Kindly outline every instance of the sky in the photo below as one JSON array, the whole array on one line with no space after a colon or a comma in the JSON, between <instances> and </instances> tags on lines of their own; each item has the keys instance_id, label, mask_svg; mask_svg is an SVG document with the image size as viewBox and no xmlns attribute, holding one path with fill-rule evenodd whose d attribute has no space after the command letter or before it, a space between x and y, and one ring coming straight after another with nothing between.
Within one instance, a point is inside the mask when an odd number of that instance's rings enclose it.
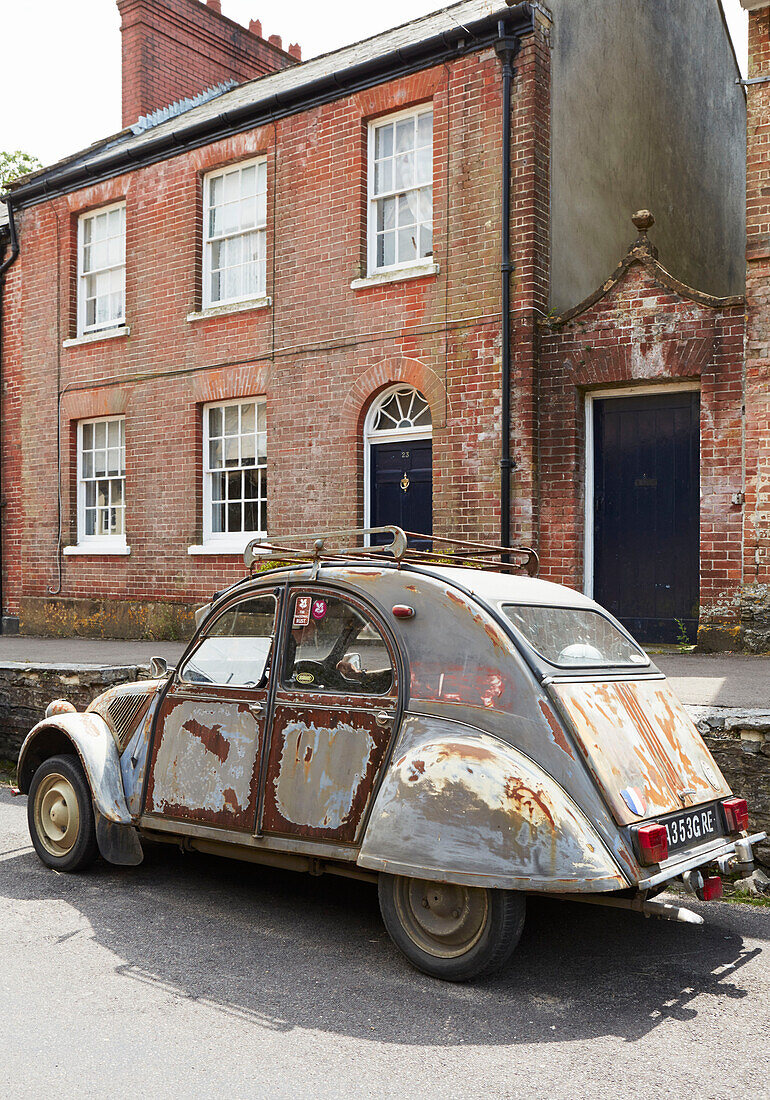
<instances>
[{"instance_id":1,"label":"sky","mask_svg":"<svg viewBox=\"0 0 770 1100\"><path fill-rule=\"evenodd\" d=\"M24 149L47 165L121 129L120 96L120 22L115 0L0 0L4 46L0 72L0 150ZM292 0L288 3L275 0L222 0L222 14L246 25L250 18L261 18L264 35L281 34L285 48L291 42L301 43L304 59L334 49L449 5L449 0L390 0L385 4L366 0ZM746 52L746 16L737 0L725 0L728 18L744 72Z\"/></svg>"}]
</instances>

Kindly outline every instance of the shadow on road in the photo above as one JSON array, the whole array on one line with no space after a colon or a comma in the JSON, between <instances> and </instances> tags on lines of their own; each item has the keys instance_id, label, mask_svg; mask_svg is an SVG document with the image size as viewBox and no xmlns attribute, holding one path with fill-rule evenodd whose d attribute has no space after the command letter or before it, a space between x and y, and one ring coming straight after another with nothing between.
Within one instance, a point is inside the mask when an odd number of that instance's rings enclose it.
<instances>
[{"instance_id":1,"label":"shadow on road","mask_svg":"<svg viewBox=\"0 0 770 1100\"><path fill-rule=\"evenodd\" d=\"M741 968L761 951L744 949L742 936L726 926L736 923L765 939L770 928L759 913L711 908L704 929L646 920L637 915L567 903L532 899L523 940L506 972L484 982L460 987L436 982L412 970L393 947L381 924L374 887L331 877L315 878L181 852L166 846L148 846L145 864L129 871L99 863L85 876L66 876L47 871L30 851L7 852L0 866L0 896L22 902L60 900L84 916L97 943L116 955L115 969L129 981L147 983L167 993L207 1005L267 1029L289 1031L296 1027L396 1043L443 1046L583 1039L610 1034L631 1042L641 1039L663 1020L687 1020L697 1015L691 1003L704 992L719 998L742 998ZM70 931L59 940L63 951L74 934Z\"/></svg>"}]
</instances>

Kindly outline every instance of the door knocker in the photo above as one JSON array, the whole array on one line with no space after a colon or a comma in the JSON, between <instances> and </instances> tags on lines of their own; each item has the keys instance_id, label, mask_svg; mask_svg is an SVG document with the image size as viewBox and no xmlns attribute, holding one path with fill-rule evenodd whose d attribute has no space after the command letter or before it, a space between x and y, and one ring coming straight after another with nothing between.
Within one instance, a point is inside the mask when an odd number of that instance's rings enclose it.
<instances>
[{"instance_id":1,"label":"door knocker","mask_svg":"<svg viewBox=\"0 0 770 1100\"><path fill-rule=\"evenodd\" d=\"M400 486L403 491L406 492L410 485L410 481L408 476L405 472L400 482Z\"/></svg>"}]
</instances>

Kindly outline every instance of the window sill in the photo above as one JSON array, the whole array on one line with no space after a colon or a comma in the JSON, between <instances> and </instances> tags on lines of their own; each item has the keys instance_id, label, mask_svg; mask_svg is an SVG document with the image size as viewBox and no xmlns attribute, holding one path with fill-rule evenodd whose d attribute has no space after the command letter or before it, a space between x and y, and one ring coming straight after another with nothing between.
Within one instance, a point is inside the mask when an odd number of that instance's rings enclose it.
<instances>
[{"instance_id":1,"label":"window sill","mask_svg":"<svg viewBox=\"0 0 770 1100\"><path fill-rule=\"evenodd\" d=\"M441 266L435 261L427 261L423 263L400 267L372 274L352 281L350 285L351 289L356 290L379 286L402 281L438 275Z\"/></svg>"},{"instance_id":2,"label":"window sill","mask_svg":"<svg viewBox=\"0 0 770 1100\"><path fill-rule=\"evenodd\" d=\"M63 547L63 554L67 556L128 556L131 552L130 546L123 544L109 545L111 544L95 544L82 543L74 545Z\"/></svg>"},{"instance_id":3,"label":"window sill","mask_svg":"<svg viewBox=\"0 0 770 1100\"><path fill-rule=\"evenodd\" d=\"M121 337L129 337L131 329L129 325L122 325L114 328L96 331L84 334L75 338L65 339L62 344L62 348L69 348Z\"/></svg>"},{"instance_id":4,"label":"window sill","mask_svg":"<svg viewBox=\"0 0 770 1100\"><path fill-rule=\"evenodd\" d=\"M214 318L225 315L269 308L272 304L272 298L268 296L208 307L199 311L189 313L186 318L187 322L192 322Z\"/></svg>"},{"instance_id":5,"label":"window sill","mask_svg":"<svg viewBox=\"0 0 770 1100\"><path fill-rule=\"evenodd\" d=\"M263 539L267 537L265 533L256 533L240 540L205 541L201 544L188 546L187 553L193 556L205 555L236 556L242 557L249 543L256 538Z\"/></svg>"}]
</instances>

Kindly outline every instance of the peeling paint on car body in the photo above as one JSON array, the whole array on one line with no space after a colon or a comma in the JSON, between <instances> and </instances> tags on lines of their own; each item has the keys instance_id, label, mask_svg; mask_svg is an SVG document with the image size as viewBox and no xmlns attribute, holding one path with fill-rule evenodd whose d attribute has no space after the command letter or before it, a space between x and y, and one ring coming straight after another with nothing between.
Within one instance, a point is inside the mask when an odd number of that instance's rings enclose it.
<instances>
[{"instance_id":1,"label":"peeling paint on car body","mask_svg":"<svg viewBox=\"0 0 770 1100\"><path fill-rule=\"evenodd\" d=\"M639 822L621 792L637 788L645 799L645 819L715 801L731 793L704 743L654 664L628 670L598 668L578 675L546 670L499 611L503 601L603 611L583 595L539 580L467 569L378 566L368 562L296 567L245 580L214 601L179 668L192 655L224 609L270 594L277 608L270 661L243 686L185 681L180 670L170 679L121 690L124 750L119 758L115 740L97 710L119 700L106 695L92 713L57 715L30 733L31 744L44 726L67 732L84 762L99 814L120 824L133 823L148 834L217 840L245 851L268 850L324 858L360 868L464 885L565 894L605 893L632 887L649 877L634 851L630 826ZM297 593L341 598L367 618L390 658L393 682L376 696L339 682L283 682L284 659L292 627L291 597ZM390 610L406 603L415 617L398 620ZM676 876L678 854L664 869ZM345 638L335 660L348 653Z\"/></svg>"},{"instance_id":2,"label":"peeling paint on car body","mask_svg":"<svg viewBox=\"0 0 770 1100\"><path fill-rule=\"evenodd\" d=\"M405 720L390 768L377 799L358 860L362 867L442 881L541 891L571 889L580 892L603 892L620 889L627 885L625 876L584 814L549 776L516 749L467 726L454 728L449 741L441 721L411 715Z\"/></svg>"},{"instance_id":3,"label":"peeling paint on car body","mask_svg":"<svg viewBox=\"0 0 770 1100\"><path fill-rule=\"evenodd\" d=\"M697 730L665 681L636 679L627 681L553 684L552 690L570 721L580 748L603 791L619 826L637 823L642 816L633 813L621 795L623 789L634 788L643 792L646 805L644 817L653 818L729 795L729 788L716 763ZM704 765L708 766L717 781L716 787L705 778Z\"/></svg>"},{"instance_id":4,"label":"peeling paint on car body","mask_svg":"<svg viewBox=\"0 0 770 1100\"><path fill-rule=\"evenodd\" d=\"M205 821L231 828L250 829L255 811L255 768L260 746L259 726L247 704L237 704L224 699L205 702L195 699L177 699L170 702L168 698L162 710L163 721L160 735L154 748L151 779L147 795L147 811L184 819Z\"/></svg>"}]
</instances>

